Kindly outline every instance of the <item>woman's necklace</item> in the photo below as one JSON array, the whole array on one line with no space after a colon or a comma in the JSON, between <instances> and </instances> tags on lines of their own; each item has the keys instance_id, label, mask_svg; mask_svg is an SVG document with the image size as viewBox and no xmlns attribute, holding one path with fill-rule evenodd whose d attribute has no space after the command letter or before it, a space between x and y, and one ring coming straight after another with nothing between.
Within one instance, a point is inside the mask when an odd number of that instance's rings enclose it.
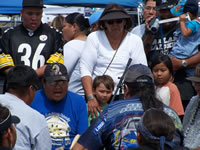
<instances>
[{"instance_id":1,"label":"woman's necklace","mask_svg":"<svg viewBox=\"0 0 200 150\"><path fill-rule=\"evenodd\" d=\"M120 40L118 44L117 49L116 49L114 54L111 60L103 74L104 75L107 71L114 59L120 46L120 45L124 38L123 38L125 35L125 30L120 38ZM113 49L112 45L111 46Z\"/></svg>"}]
</instances>

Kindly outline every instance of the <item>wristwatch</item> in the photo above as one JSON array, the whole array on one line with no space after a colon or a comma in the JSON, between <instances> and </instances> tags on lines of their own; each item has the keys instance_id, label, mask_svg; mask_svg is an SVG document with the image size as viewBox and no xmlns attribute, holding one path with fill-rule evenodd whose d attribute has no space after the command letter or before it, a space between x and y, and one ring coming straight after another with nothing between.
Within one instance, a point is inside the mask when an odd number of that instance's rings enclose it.
<instances>
[{"instance_id":1,"label":"wristwatch","mask_svg":"<svg viewBox=\"0 0 200 150\"><path fill-rule=\"evenodd\" d=\"M188 64L187 64L186 60L182 60L182 65L185 69L186 68Z\"/></svg>"},{"instance_id":2,"label":"wristwatch","mask_svg":"<svg viewBox=\"0 0 200 150\"><path fill-rule=\"evenodd\" d=\"M86 97L88 101L93 99L94 98L93 94L90 94L86 96Z\"/></svg>"}]
</instances>

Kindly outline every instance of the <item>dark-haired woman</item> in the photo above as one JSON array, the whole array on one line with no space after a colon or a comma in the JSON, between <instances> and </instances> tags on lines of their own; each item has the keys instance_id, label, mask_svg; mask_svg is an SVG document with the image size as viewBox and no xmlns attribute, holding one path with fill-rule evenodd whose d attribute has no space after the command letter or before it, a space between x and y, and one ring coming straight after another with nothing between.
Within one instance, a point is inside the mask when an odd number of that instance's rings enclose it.
<instances>
[{"instance_id":1,"label":"dark-haired woman","mask_svg":"<svg viewBox=\"0 0 200 150\"><path fill-rule=\"evenodd\" d=\"M70 77L69 85L68 89L71 91L80 95L84 95L84 93L82 85L80 78L82 78L80 76L79 61L82 51L84 45L87 38L86 33L88 32L90 25L89 27L89 23L88 19L84 18L83 14L77 13L71 13L73 14L69 14L65 19L65 21L63 31L63 36L64 40L68 41L64 46L64 64L66 67L68 71L68 73Z\"/></svg>"},{"instance_id":2,"label":"dark-haired woman","mask_svg":"<svg viewBox=\"0 0 200 150\"><path fill-rule=\"evenodd\" d=\"M175 126L171 118L164 112L160 110L153 108L149 109L143 114L143 115L138 124L137 129L137 139L139 146L139 148L128 149L131 150L172 150L174 147L173 139L175 132Z\"/></svg>"},{"instance_id":3,"label":"dark-haired woman","mask_svg":"<svg viewBox=\"0 0 200 150\"><path fill-rule=\"evenodd\" d=\"M88 111L92 114L97 112L97 108L100 112L100 109L96 99L95 98L92 93L92 80L97 76L105 74L110 75L113 79L115 83L115 89L117 86L119 81L119 77L121 77L123 73L129 58L133 58L131 64L142 64L147 65L146 57L143 46L142 40L137 36L129 32L129 31L132 26L132 22L130 17L124 9L120 5L116 4L108 4L105 8L99 20L101 30L94 32L90 33L87 39L80 62L81 78L83 86L88 103Z\"/></svg>"}]
</instances>

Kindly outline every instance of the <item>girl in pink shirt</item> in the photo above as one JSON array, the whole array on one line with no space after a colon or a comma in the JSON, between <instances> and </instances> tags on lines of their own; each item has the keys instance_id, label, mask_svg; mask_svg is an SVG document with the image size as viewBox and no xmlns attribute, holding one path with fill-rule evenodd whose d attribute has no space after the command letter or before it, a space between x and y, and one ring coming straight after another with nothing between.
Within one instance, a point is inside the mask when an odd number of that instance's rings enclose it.
<instances>
[{"instance_id":1,"label":"girl in pink shirt","mask_svg":"<svg viewBox=\"0 0 200 150\"><path fill-rule=\"evenodd\" d=\"M178 89L174 83L172 83L173 77L173 68L172 63L170 59L167 55L159 55L155 57L155 58L152 62L151 69L154 76L154 78L156 85L156 90L157 98L161 100L162 102L175 110L179 116L183 116L184 115L184 111L181 99L180 94Z\"/></svg>"}]
</instances>

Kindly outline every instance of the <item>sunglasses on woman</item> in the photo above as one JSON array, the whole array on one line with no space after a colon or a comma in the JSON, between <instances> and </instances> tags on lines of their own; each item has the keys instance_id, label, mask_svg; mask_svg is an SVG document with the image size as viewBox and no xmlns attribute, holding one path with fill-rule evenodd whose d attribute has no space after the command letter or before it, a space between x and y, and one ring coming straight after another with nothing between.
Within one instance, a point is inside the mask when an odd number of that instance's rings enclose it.
<instances>
[{"instance_id":1,"label":"sunglasses on woman","mask_svg":"<svg viewBox=\"0 0 200 150\"><path fill-rule=\"evenodd\" d=\"M120 24L121 24L123 20L124 19L118 19L114 20L109 20L106 22L110 25L115 24L113 23Z\"/></svg>"}]
</instances>

